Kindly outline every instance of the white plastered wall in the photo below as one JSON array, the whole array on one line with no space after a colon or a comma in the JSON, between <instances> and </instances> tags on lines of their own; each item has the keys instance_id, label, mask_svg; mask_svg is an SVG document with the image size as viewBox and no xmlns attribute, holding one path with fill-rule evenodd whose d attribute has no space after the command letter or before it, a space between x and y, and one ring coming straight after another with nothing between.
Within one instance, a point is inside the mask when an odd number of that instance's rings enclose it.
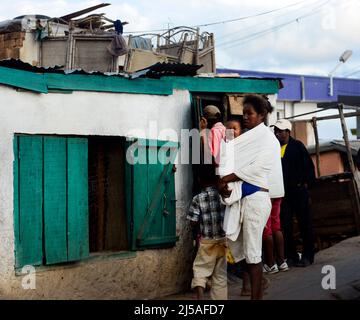
<instances>
[{"instance_id":1,"label":"white plastered wall","mask_svg":"<svg viewBox=\"0 0 360 320\"><path fill-rule=\"evenodd\" d=\"M139 136L154 139L159 138L156 130L149 131L150 123L157 125L159 131L170 128L175 129L179 136L181 128L191 128L190 94L186 91L176 91L170 96L89 92L74 92L70 94L19 92L12 88L0 85L0 115L1 119L0 134L0 296L32 298L110 298L105 292L112 292L110 297L123 299L148 298L174 293L182 289L191 268L189 249L191 245L190 232L185 226L185 213L191 197L192 185L191 166L178 164L175 176L177 204L177 231L181 238L174 249L148 250L137 253L137 257L132 259L81 263L71 269L64 269L57 267L39 274L38 289L25 292L20 287L21 278L15 277L14 266L13 194L13 133L75 135L104 135L127 136L130 130L140 129ZM88 274L86 282L79 280L79 273L83 277L84 273ZM112 280L110 274L116 274L116 281L111 288ZM165 280L171 276L177 279L171 279ZM129 270L134 270L131 276Z\"/></svg>"}]
</instances>

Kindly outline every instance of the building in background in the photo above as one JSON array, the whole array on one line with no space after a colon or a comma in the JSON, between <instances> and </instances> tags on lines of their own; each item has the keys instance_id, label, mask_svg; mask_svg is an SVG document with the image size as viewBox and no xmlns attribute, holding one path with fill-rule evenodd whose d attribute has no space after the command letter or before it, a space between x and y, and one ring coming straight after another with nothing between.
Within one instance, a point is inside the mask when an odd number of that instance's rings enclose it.
<instances>
[{"instance_id":1,"label":"building in background","mask_svg":"<svg viewBox=\"0 0 360 320\"><path fill-rule=\"evenodd\" d=\"M335 140L331 141L320 143L319 149L320 153L320 168L321 176L327 176L339 174L346 172L351 172L348 161L346 148L345 144L343 140ZM351 151L354 163L356 163L356 158L358 151L360 148L360 140L351 140L350 143ZM316 168L316 150L315 146L310 146L308 149Z\"/></svg>"},{"instance_id":2,"label":"building in background","mask_svg":"<svg viewBox=\"0 0 360 320\"><path fill-rule=\"evenodd\" d=\"M232 74L237 73L244 77L265 78L269 77L280 78L284 87L280 90L276 100L275 111L270 118L270 122L274 123L277 119L286 118L293 122L293 135L300 140L306 145L311 145L315 144L315 139L312 126L309 122L303 120L310 120L315 116L319 116L324 115L324 112L311 113L321 110L317 107L319 103L326 103L338 101L339 96L360 96L360 79L334 78L334 93L332 97L329 93L330 78L321 76L302 75L279 73L265 72L231 69L217 69L218 73L224 74L228 73ZM358 120L357 131L358 138L360 138L360 126ZM298 117L294 117L306 113L310 114ZM337 109L332 112L337 113ZM347 110L350 112L354 110Z\"/></svg>"},{"instance_id":3,"label":"building in background","mask_svg":"<svg viewBox=\"0 0 360 320\"><path fill-rule=\"evenodd\" d=\"M112 21L103 14L96 14L84 15L110 4L101 4L60 17L51 17L40 15L26 15L17 17L11 20L0 22L0 59L19 59L34 66L49 67L59 66L58 68L67 70L80 69L90 72L131 73L148 67L157 63L180 63L202 65L198 73L215 73L215 46L213 33L201 32L198 28L184 27L177 27L160 34L146 34L134 36L130 35L123 36L123 27L129 23L118 20Z\"/></svg>"}]
</instances>

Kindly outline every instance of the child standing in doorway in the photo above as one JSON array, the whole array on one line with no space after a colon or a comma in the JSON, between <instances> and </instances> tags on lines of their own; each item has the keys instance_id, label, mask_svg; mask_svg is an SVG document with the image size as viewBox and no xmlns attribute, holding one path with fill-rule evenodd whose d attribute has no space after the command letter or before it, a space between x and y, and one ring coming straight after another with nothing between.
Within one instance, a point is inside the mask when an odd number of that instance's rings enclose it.
<instances>
[{"instance_id":1,"label":"child standing in doorway","mask_svg":"<svg viewBox=\"0 0 360 320\"><path fill-rule=\"evenodd\" d=\"M190 221L193 227L200 226L200 238L198 251L193 264L193 277L191 287L196 290L198 299L204 299L204 292L208 279L211 279L211 284L210 295L212 300L226 300L228 296L227 287L226 243L226 239L223 229L224 207L221 203L220 196L216 187L217 179L214 165L203 165L199 167L198 177L201 188L201 192L194 196L187 217Z\"/></svg>"}]
</instances>

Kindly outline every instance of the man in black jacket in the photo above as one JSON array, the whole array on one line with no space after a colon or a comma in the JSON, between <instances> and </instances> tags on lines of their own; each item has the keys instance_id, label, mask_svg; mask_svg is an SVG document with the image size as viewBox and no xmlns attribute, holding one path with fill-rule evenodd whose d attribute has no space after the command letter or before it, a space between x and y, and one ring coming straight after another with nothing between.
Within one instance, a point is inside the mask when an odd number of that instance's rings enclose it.
<instances>
[{"instance_id":1,"label":"man in black jacket","mask_svg":"<svg viewBox=\"0 0 360 320\"><path fill-rule=\"evenodd\" d=\"M309 205L309 197L308 188L314 184L316 179L314 165L307 150L301 141L294 139L290 136L291 128L291 124L287 119L283 119L276 122L274 129L275 134L281 145L282 164L285 194L281 206L281 223L284 235L285 256L289 264L301 267L305 267L313 263L314 259L314 246L312 224L312 217ZM300 235L303 242L303 252L300 262L297 254L293 237L293 215L296 214L300 231Z\"/></svg>"}]
</instances>

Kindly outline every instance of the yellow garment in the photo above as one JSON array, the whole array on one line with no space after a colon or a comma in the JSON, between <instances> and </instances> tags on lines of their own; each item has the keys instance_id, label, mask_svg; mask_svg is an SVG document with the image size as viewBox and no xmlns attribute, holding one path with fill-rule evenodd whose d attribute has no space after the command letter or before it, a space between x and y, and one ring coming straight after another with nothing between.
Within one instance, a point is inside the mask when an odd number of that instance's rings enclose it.
<instances>
[{"instance_id":1,"label":"yellow garment","mask_svg":"<svg viewBox=\"0 0 360 320\"><path fill-rule=\"evenodd\" d=\"M230 264L235 264L235 261L233 257L229 248L227 248L227 256L226 254L227 262Z\"/></svg>"},{"instance_id":2,"label":"yellow garment","mask_svg":"<svg viewBox=\"0 0 360 320\"><path fill-rule=\"evenodd\" d=\"M281 158L283 158L287 147L287 144L283 145L281 147Z\"/></svg>"}]
</instances>

